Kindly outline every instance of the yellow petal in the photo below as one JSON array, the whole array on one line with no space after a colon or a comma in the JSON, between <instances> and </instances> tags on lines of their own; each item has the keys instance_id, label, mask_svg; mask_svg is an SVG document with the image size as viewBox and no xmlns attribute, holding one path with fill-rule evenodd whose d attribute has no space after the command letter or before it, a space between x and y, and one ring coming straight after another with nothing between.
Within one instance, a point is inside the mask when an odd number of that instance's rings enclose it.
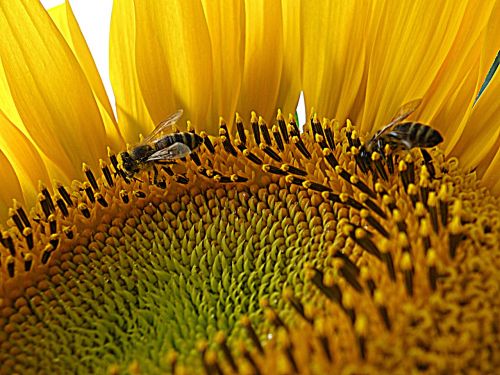
<instances>
[{"instance_id":1,"label":"yellow petal","mask_svg":"<svg viewBox=\"0 0 500 375\"><path fill-rule=\"evenodd\" d=\"M27 203L31 205L35 203L38 190L38 182L43 181L46 185L51 182L44 163L36 148L18 128L8 120L4 114L0 112L0 126L2 130L2 135L0 138L0 148L15 169L17 175L17 179L21 185L22 190ZM4 185L10 183L5 181Z\"/></svg>"},{"instance_id":2,"label":"yellow petal","mask_svg":"<svg viewBox=\"0 0 500 375\"><path fill-rule=\"evenodd\" d=\"M134 143L138 141L138 137L140 133L145 134L149 133L153 127L153 122L146 107L138 81L136 66L136 56L135 51L136 45L135 14L134 5L131 0L114 1L110 27L110 78L115 96L117 114L121 133L126 141L130 143Z\"/></svg>"},{"instance_id":3,"label":"yellow petal","mask_svg":"<svg viewBox=\"0 0 500 375\"><path fill-rule=\"evenodd\" d=\"M239 112L246 115L253 110L261 114L266 121L270 122L275 115L275 109L278 96L281 73L283 65L283 32L281 3L277 1L253 0L246 0L245 5L245 57L243 79L239 100L237 108Z\"/></svg>"},{"instance_id":4,"label":"yellow petal","mask_svg":"<svg viewBox=\"0 0 500 375\"><path fill-rule=\"evenodd\" d=\"M478 167L478 175L481 176L488 168L490 171L488 179L495 174L497 179L500 174L500 170L496 169L496 173L492 172L490 164L498 149L494 147L498 142L500 135L500 106L498 100L500 96L500 72L497 70L490 83L477 102L473 109L462 134L455 147L453 148L452 153L459 156L461 161L464 166L472 168Z\"/></svg>"},{"instance_id":5,"label":"yellow petal","mask_svg":"<svg viewBox=\"0 0 500 375\"><path fill-rule=\"evenodd\" d=\"M434 127L441 131L445 141L444 146L448 153L454 147L465 125L465 120L470 114L470 110L476 96L479 77L484 76L479 69L479 64L483 49L484 31L492 11L493 2L469 2L454 42L434 81L425 96L422 104L415 117L424 122L429 123Z\"/></svg>"},{"instance_id":6,"label":"yellow petal","mask_svg":"<svg viewBox=\"0 0 500 375\"><path fill-rule=\"evenodd\" d=\"M367 25L369 21L369 8L365 3L354 1L326 1L302 2L302 35L303 85L307 111L313 107L321 110L321 115L337 118L340 122L353 115L351 109L361 87L365 62L365 36Z\"/></svg>"},{"instance_id":7,"label":"yellow petal","mask_svg":"<svg viewBox=\"0 0 500 375\"><path fill-rule=\"evenodd\" d=\"M136 51L138 77L146 105L153 120L158 122L164 119L178 108L185 109L185 119L191 120L196 128L202 127L214 133L218 127L218 123L206 124L206 119L211 101L212 93L212 60L209 34L201 2L193 0L185 1L178 0L166 2L150 1L135 2L137 37Z\"/></svg>"},{"instance_id":8,"label":"yellow petal","mask_svg":"<svg viewBox=\"0 0 500 375\"><path fill-rule=\"evenodd\" d=\"M296 109L298 100L302 87L301 73L302 69L301 58L301 33L302 29L301 22L301 8L296 0L282 0L282 7L283 29L283 59L280 85L277 102L277 106L282 109L283 113L294 113Z\"/></svg>"},{"instance_id":9,"label":"yellow petal","mask_svg":"<svg viewBox=\"0 0 500 375\"><path fill-rule=\"evenodd\" d=\"M75 55L87 78L97 102L101 115L103 118L109 145L116 148L121 148L125 145L117 126L114 116L113 111L97 68L70 5L67 0L65 3L53 8L49 9L49 13L56 25Z\"/></svg>"},{"instance_id":10,"label":"yellow petal","mask_svg":"<svg viewBox=\"0 0 500 375\"><path fill-rule=\"evenodd\" d=\"M37 1L18 1L0 4L0 54L14 101L27 130L40 149L67 173L68 178L81 175L81 160L87 161L96 168L98 158L106 153L104 126L90 87L83 72L74 56L41 4Z\"/></svg>"},{"instance_id":11,"label":"yellow petal","mask_svg":"<svg viewBox=\"0 0 500 375\"><path fill-rule=\"evenodd\" d=\"M365 130L380 127L389 121L400 105L413 99L422 97L427 92L454 42L466 9L467 2L430 2L400 1L389 2L381 1L374 5L373 23L367 31L369 60L365 104L361 127Z\"/></svg>"},{"instance_id":12,"label":"yellow petal","mask_svg":"<svg viewBox=\"0 0 500 375\"><path fill-rule=\"evenodd\" d=\"M0 190L0 216L2 220L8 217L8 210L12 205L12 199L16 199L23 204L24 202L21 186L17 177L14 169L8 159L5 155L1 149L0 151L0 178L2 182L2 187Z\"/></svg>"},{"instance_id":13,"label":"yellow petal","mask_svg":"<svg viewBox=\"0 0 500 375\"><path fill-rule=\"evenodd\" d=\"M207 118L207 124L217 124L219 116L223 116L226 120L230 129L234 121L234 116L240 92L244 58L244 35L245 31L244 18L244 0L220 2L215 2L211 0L203 0L202 2L211 42L213 65L213 89L211 106Z\"/></svg>"}]
</instances>

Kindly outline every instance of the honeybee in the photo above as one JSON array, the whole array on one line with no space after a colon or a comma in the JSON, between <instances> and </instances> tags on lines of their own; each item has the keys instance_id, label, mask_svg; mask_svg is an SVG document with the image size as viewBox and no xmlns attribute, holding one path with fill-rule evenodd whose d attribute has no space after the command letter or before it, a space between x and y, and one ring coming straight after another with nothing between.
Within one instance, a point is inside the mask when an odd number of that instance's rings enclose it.
<instances>
[{"instance_id":1,"label":"honeybee","mask_svg":"<svg viewBox=\"0 0 500 375\"><path fill-rule=\"evenodd\" d=\"M183 114L183 110L178 110L163 121L159 123L156 127L142 142L135 146L129 151L120 152L121 166L127 177L132 177L138 172L149 167L155 163L175 163L175 160L185 157L198 148L203 142L203 138L196 133L186 132L181 132L170 134L162 134L176 123Z\"/></svg>"},{"instance_id":2,"label":"honeybee","mask_svg":"<svg viewBox=\"0 0 500 375\"><path fill-rule=\"evenodd\" d=\"M428 148L436 146L443 141L441 134L431 126L417 122L401 122L416 110L421 102L421 98L407 103L400 107L396 114L390 122L374 134L367 144L361 147L359 155L361 163L360 164L361 168L365 173L370 169L371 161L371 156L373 152L379 152L385 159L385 151L384 153L387 144L393 152L403 150L409 150L413 148L420 148L425 158L429 154L422 148Z\"/></svg>"}]
</instances>

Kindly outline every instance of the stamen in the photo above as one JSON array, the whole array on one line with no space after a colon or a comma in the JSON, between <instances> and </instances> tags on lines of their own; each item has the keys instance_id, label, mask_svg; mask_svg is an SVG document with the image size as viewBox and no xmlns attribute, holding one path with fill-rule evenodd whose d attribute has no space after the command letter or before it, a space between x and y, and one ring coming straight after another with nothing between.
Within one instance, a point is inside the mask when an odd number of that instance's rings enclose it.
<instances>
[{"instance_id":1,"label":"stamen","mask_svg":"<svg viewBox=\"0 0 500 375\"><path fill-rule=\"evenodd\" d=\"M39 203L44 214L47 219L50 214L51 214L50 206L48 201L46 197L41 193L39 193L38 196Z\"/></svg>"},{"instance_id":2,"label":"stamen","mask_svg":"<svg viewBox=\"0 0 500 375\"><path fill-rule=\"evenodd\" d=\"M462 225L459 216L454 216L449 226L449 253L451 258L454 259L456 255L456 251L459 243L462 238Z\"/></svg>"},{"instance_id":3,"label":"stamen","mask_svg":"<svg viewBox=\"0 0 500 375\"><path fill-rule=\"evenodd\" d=\"M56 187L59 193L64 200L68 207L73 207L73 203L69 194L65 188L64 186L59 183L56 182Z\"/></svg>"},{"instance_id":4,"label":"stamen","mask_svg":"<svg viewBox=\"0 0 500 375\"><path fill-rule=\"evenodd\" d=\"M201 166L201 161L197 153L198 152L193 152L189 155L191 159L192 161L193 159L193 161L197 166Z\"/></svg>"},{"instance_id":5,"label":"stamen","mask_svg":"<svg viewBox=\"0 0 500 375\"><path fill-rule=\"evenodd\" d=\"M53 203L52 198L48 190L43 184L41 181L39 184L39 189L41 192L45 197L47 201L48 206L50 210L50 212L54 212L55 211L55 207Z\"/></svg>"},{"instance_id":6,"label":"stamen","mask_svg":"<svg viewBox=\"0 0 500 375\"><path fill-rule=\"evenodd\" d=\"M387 238L391 237L390 236L386 229L372 216L370 215L369 210L363 208L360 212L361 217L366 220L368 224L369 224L375 229L383 236Z\"/></svg>"},{"instance_id":7,"label":"stamen","mask_svg":"<svg viewBox=\"0 0 500 375\"><path fill-rule=\"evenodd\" d=\"M259 148L263 151L269 156L276 161L281 163L283 161L281 157L270 147L269 146L262 143L259 146Z\"/></svg>"},{"instance_id":8,"label":"stamen","mask_svg":"<svg viewBox=\"0 0 500 375\"><path fill-rule=\"evenodd\" d=\"M338 160L335 157L330 149L323 149L322 152L325 158L333 169L335 169L339 164Z\"/></svg>"},{"instance_id":9,"label":"stamen","mask_svg":"<svg viewBox=\"0 0 500 375\"><path fill-rule=\"evenodd\" d=\"M8 256L6 261L7 265L7 271L10 278L13 278L15 275L15 260L13 256Z\"/></svg>"},{"instance_id":10,"label":"stamen","mask_svg":"<svg viewBox=\"0 0 500 375\"><path fill-rule=\"evenodd\" d=\"M248 316L244 315L240 320L240 323L243 325L247 332L252 342L259 352L260 354L264 354L264 350L258 337L255 331L252 326L251 322Z\"/></svg>"},{"instance_id":11,"label":"stamen","mask_svg":"<svg viewBox=\"0 0 500 375\"><path fill-rule=\"evenodd\" d=\"M303 305L298 299L294 297L292 288L285 288L283 292L283 297L284 301L290 303L291 305L298 314L307 322L311 324L312 324L314 320L307 317L305 313L305 310Z\"/></svg>"},{"instance_id":12,"label":"stamen","mask_svg":"<svg viewBox=\"0 0 500 375\"><path fill-rule=\"evenodd\" d=\"M288 173L272 165L268 164L263 164L261 168L264 172L270 173L278 175L284 176L288 175Z\"/></svg>"},{"instance_id":13,"label":"stamen","mask_svg":"<svg viewBox=\"0 0 500 375\"><path fill-rule=\"evenodd\" d=\"M309 159L311 158L311 154L309 152L306 148L303 142L300 138L299 136L292 136L292 141L297 148L302 154L305 158Z\"/></svg>"},{"instance_id":14,"label":"stamen","mask_svg":"<svg viewBox=\"0 0 500 375\"><path fill-rule=\"evenodd\" d=\"M269 147L270 145L271 147L272 143L269 131L266 123L262 117L263 116L259 116L259 121L258 121L260 129L261 134L262 133L264 140Z\"/></svg>"},{"instance_id":15,"label":"stamen","mask_svg":"<svg viewBox=\"0 0 500 375\"><path fill-rule=\"evenodd\" d=\"M401 259L401 263L400 267L403 272L406 290L409 296L413 296L414 291L413 288L413 267L410 254L409 252L404 252Z\"/></svg>"},{"instance_id":16,"label":"stamen","mask_svg":"<svg viewBox=\"0 0 500 375\"><path fill-rule=\"evenodd\" d=\"M82 187L86 194L88 198L91 203L95 203L94 193L89 183L85 181L84 181L82 185Z\"/></svg>"},{"instance_id":17,"label":"stamen","mask_svg":"<svg viewBox=\"0 0 500 375\"><path fill-rule=\"evenodd\" d=\"M288 144L289 142L289 135L287 130L287 126L283 115L280 109L278 109L277 120L281 135L286 143Z\"/></svg>"},{"instance_id":18,"label":"stamen","mask_svg":"<svg viewBox=\"0 0 500 375\"><path fill-rule=\"evenodd\" d=\"M81 212L83 216L87 218L87 219L90 218L90 212L87 205L84 203L79 203L78 206L79 211Z\"/></svg>"},{"instance_id":19,"label":"stamen","mask_svg":"<svg viewBox=\"0 0 500 375\"><path fill-rule=\"evenodd\" d=\"M384 300L385 300L382 291L379 289L377 289L374 294L373 298L378 311L381 318L386 328L390 331L392 327L390 317L389 319L388 311L385 305Z\"/></svg>"},{"instance_id":20,"label":"stamen","mask_svg":"<svg viewBox=\"0 0 500 375\"><path fill-rule=\"evenodd\" d=\"M31 224L29 219L26 213L21 205L14 199L14 207L17 213L21 219L25 227L31 227Z\"/></svg>"},{"instance_id":21,"label":"stamen","mask_svg":"<svg viewBox=\"0 0 500 375\"><path fill-rule=\"evenodd\" d=\"M85 163L82 164L82 169L85 175L93 189L97 191L99 188L96 180L94 175L89 166Z\"/></svg>"},{"instance_id":22,"label":"stamen","mask_svg":"<svg viewBox=\"0 0 500 375\"><path fill-rule=\"evenodd\" d=\"M71 227L65 226L63 228L63 232L66 236L68 239L72 239L74 236L73 229L72 231Z\"/></svg>"},{"instance_id":23,"label":"stamen","mask_svg":"<svg viewBox=\"0 0 500 375\"><path fill-rule=\"evenodd\" d=\"M263 163L263 161L258 157L247 149L244 149L242 152L244 156L255 164L260 165L264 164Z\"/></svg>"},{"instance_id":24,"label":"stamen","mask_svg":"<svg viewBox=\"0 0 500 375\"><path fill-rule=\"evenodd\" d=\"M16 251L14 243L12 238L9 233L10 232L4 231L2 231L1 234L2 236L1 241L5 248L6 247L8 249L12 257L15 257L16 253Z\"/></svg>"},{"instance_id":25,"label":"stamen","mask_svg":"<svg viewBox=\"0 0 500 375\"><path fill-rule=\"evenodd\" d=\"M389 240L384 238L379 243L382 259L382 260L386 265L386 267L390 278L394 283L396 280L396 275L392 255L390 251L391 249Z\"/></svg>"},{"instance_id":26,"label":"stamen","mask_svg":"<svg viewBox=\"0 0 500 375\"><path fill-rule=\"evenodd\" d=\"M241 144L246 145L246 140L247 140L244 127L243 121L241 117L237 112L236 114L236 124L238 136L241 143Z\"/></svg>"},{"instance_id":27,"label":"stamen","mask_svg":"<svg viewBox=\"0 0 500 375\"><path fill-rule=\"evenodd\" d=\"M49 228L50 234L53 234L57 232L57 223L56 216L53 214L51 214L48 218Z\"/></svg>"},{"instance_id":28,"label":"stamen","mask_svg":"<svg viewBox=\"0 0 500 375\"><path fill-rule=\"evenodd\" d=\"M8 212L10 217L13 221L16 226L21 233L23 232L24 226L20 218L14 209L10 208L9 208Z\"/></svg>"},{"instance_id":29,"label":"stamen","mask_svg":"<svg viewBox=\"0 0 500 375\"><path fill-rule=\"evenodd\" d=\"M360 356L363 360L366 359L366 336L368 332L368 322L366 316L360 314L357 319L354 325L354 329L357 337L357 340Z\"/></svg>"},{"instance_id":30,"label":"stamen","mask_svg":"<svg viewBox=\"0 0 500 375\"><path fill-rule=\"evenodd\" d=\"M332 131L331 124L327 125L327 121L323 121L323 125L322 123L324 133L329 147L331 150L335 150L335 140L334 135Z\"/></svg>"},{"instance_id":31,"label":"stamen","mask_svg":"<svg viewBox=\"0 0 500 375\"><path fill-rule=\"evenodd\" d=\"M434 249L430 248L427 253L426 258L426 263L428 267L428 279L432 290L435 291L437 288L437 269L436 265L437 261L437 255Z\"/></svg>"},{"instance_id":32,"label":"stamen","mask_svg":"<svg viewBox=\"0 0 500 375\"><path fill-rule=\"evenodd\" d=\"M449 204L448 201L449 199L446 185L441 185L438 195L439 203L439 208L441 221L441 225L442 225L444 229L447 225L448 221L448 208Z\"/></svg>"},{"instance_id":33,"label":"stamen","mask_svg":"<svg viewBox=\"0 0 500 375\"><path fill-rule=\"evenodd\" d=\"M226 123L222 117L220 117L219 120L219 136L222 142L225 151L231 154L236 157L237 157L237 152L235 148L233 147L227 127Z\"/></svg>"},{"instance_id":34,"label":"stamen","mask_svg":"<svg viewBox=\"0 0 500 375\"><path fill-rule=\"evenodd\" d=\"M54 249L52 245L51 244L47 244L42 252L42 255L41 260L42 264L47 264L50 257Z\"/></svg>"},{"instance_id":35,"label":"stamen","mask_svg":"<svg viewBox=\"0 0 500 375\"><path fill-rule=\"evenodd\" d=\"M108 204L104 197L100 192L96 192L94 195L95 198L101 206L106 207L108 207Z\"/></svg>"},{"instance_id":36,"label":"stamen","mask_svg":"<svg viewBox=\"0 0 500 375\"><path fill-rule=\"evenodd\" d=\"M204 144L211 154L215 154L215 149L207 133L201 130L200 135L203 139Z\"/></svg>"},{"instance_id":37,"label":"stamen","mask_svg":"<svg viewBox=\"0 0 500 375\"><path fill-rule=\"evenodd\" d=\"M22 233L25 238L27 246L29 250L32 250L34 246L33 233L33 231L31 227L26 227L25 229L24 227L23 233Z\"/></svg>"},{"instance_id":38,"label":"stamen","mask_svg":"<svg viewBox=\"0 0 500 375\"><path fill-rule=\"evenodd\" d=\"M106 182L109 187L113 187L114 186L114 182L112 177L111 172L108 167L105 161L101 159L99 159L100 167L104 177L105 177Z\"/></svg>"},{"instance_id":39,"label":"stamen","mask_svg":"<svg viewBox=\"0 0 500 375\"><path fill-rule=\"evenodd\" d=\"M273 125L272 130L273 136L277 146L278 146L278 148L282 153L284 150L284 145L283 140L279 132L279 127L275 125Z\"/></svg>"},{"instance_id":40,"label":"stamen","mask_svg":"<svg viewBox=\"0 0 500 375\"><path fill-rule=\"evenodd\" d=\"M288 164L282 164L280 167L280 169L288 173L301 176L307 176L308 173L305 171Z\"/></svg>"},{"instance_id":41,"label":"stamen","mask_svg":"<svg viewBox=\"0 0 500 375\"><path fill-rule=\"evenodd\" d=\"M239 371L237 366L234 358L227 344L226 337L223 331L218 331L214 337L214 340L220 347L224 356L228 362L233 371L235 372Z\"/></svg>"},{"instance_id":42,"label":"stamen","mask_svg":"<svg viewBox=\"0 0 500 375\"><path fill-rule=\"evenodd\" d=\"M374 164L379 175L386 181L388 181L388 176L383 165L381 157L381 154L377 152L373 152L371 155L371 158Z\"/></svg>"},{"instance_id":43,"label":"stamen","mask_svg":"<svg viewBox=\"0 0 500 375\"><path fill-rule=\"evenodd\" d=\"M439 226L437 208L437 200L436 193L434 192L430 192L428 197L427 206L429 210L432 224L435 233L439 233Z\"/></svg>"},{"instance_id":44,"label":"stamen","mask_svg":"<svg viewBox=\"0 0 500 375\"><path fill-rule=\"evenodd\" d=\"M311 181L307 180L305 181L304 181L302 185L307 189L309 189L320 192L331 191L332 189L328 187L318 183Z\"/></svg>"},{"instance_id":45,"label":"stamen","mask_svg":"<svg viewBox=\"0 0 500 375\"><path fill-rule=\"evenodd\" d=\"M425 218L420 219L419 228L419 235L422 240L424 247L424 252L427 256L427 254L431 246L430 235L431 234L429 221Z\"/></svg>"},{"instance_id":46,"label":"stamen","mask_svg":"<svg viewBox=\"0 0 500 375\"><path fill-rule=\"evenodd\" d=\"M255 144L258 145L261 143L260 132L258 122L258 118L255 112L252 112L251 115L251 121L250 121L253 133Z\"/></svg>"},{"instance_id":47,"label":"stamen","mask_svg":"<svg viewBox=\"0 0 500 375\"><path fill-rule=\"evenodd\" d=\"M27 254L25 254L23 258L24 262L24 268L25 272L29 272L31 269L33 262L33 255L29 253Z\"/></svg>"}]
</instances>

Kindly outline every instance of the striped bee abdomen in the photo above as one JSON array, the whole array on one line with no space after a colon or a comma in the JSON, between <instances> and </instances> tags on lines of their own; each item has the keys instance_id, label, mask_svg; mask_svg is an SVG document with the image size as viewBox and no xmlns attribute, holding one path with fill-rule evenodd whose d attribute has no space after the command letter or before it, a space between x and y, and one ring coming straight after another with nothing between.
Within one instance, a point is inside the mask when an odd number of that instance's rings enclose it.
<instances>
[{"instance_id":1,"label":"striped bee abdomen","mask_svg":"<svg viewBox=\"0 0 500 375\"><path fill-rule=\"evenodd\" d=\"M401 140L406 142L412 146L409 148L419 147L423 148L434 147L443 141L441 134L436 130L429 126L418 122L405 122L403 123L397 124L389 134L391 136L398 135L394 138L398 138Z\"/></svg>"}]
</instances>

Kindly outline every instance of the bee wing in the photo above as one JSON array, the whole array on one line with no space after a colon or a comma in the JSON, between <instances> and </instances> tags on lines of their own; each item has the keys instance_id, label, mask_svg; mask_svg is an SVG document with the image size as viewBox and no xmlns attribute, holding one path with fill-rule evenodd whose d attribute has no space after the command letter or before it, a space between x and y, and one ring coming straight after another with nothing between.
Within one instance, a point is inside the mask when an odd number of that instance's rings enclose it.
<instances>
[{"instance_id":1,"label":"bee wing","mask_svg":"<svg viewBox=\"0 0 500 375\"><path fill-rule=\"evenodd\" d=\"M165 131L176 123L182 115L184 110L180 109L175 112L175 113L171 114L168 118L159 123L156 127L141 143L142 144L146 144L151 143L160 135Z\"/></svg>"},{"instance_id":2,"label":"bee wing","mask_svg":"<svg viewBox=\"0 0 500 375\"><path fill-rule=\"evenodd\" d=\"M407 103L406 103L400 107L390 122L377 132L373 137L371 141L375 140L383 134L391 130L392 127L406 118L412 113L421 105L422 99L416 99Z\"/></svg>"},{"instance_id":3,"label":"bee wing","mask_svg":"<svg viewBox=\"0 0 500 375\"><path fill-rule=\"evenodd\" d=\"M191 149L185 144L180 142L177 142L152 154L147 160L147 162L153 161L179 159L185 157L191 153Z\"/></svg>"}]
</instances>

